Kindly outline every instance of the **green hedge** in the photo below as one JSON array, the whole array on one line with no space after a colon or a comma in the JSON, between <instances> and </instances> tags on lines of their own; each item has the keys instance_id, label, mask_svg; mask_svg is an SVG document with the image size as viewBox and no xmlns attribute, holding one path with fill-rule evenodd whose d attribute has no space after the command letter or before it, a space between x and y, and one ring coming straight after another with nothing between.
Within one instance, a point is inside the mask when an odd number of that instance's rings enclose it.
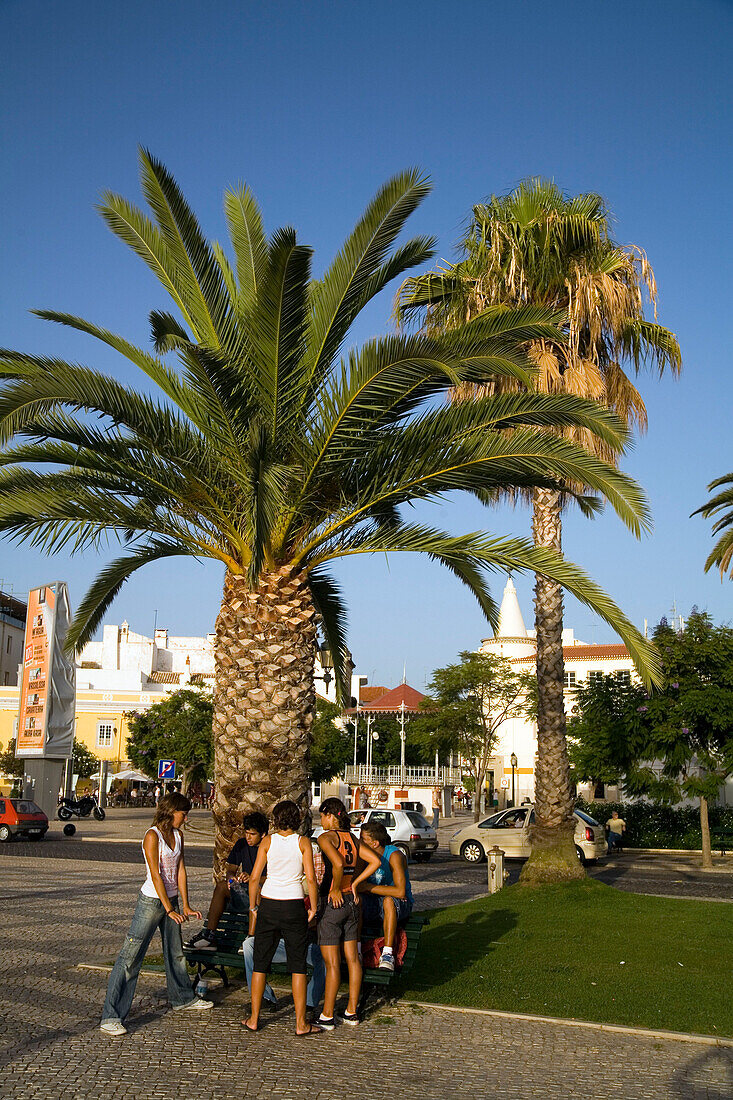
<instances>
[{"instance_id":1,"label":"green hedge","mask_svg":"<svg viewBox=\"0 0 733 1100\"><path fill-rule=\"evenodd\" d=\"M587 802L580 798L577 803L578 808L585 811L603 825L610 818L612 811L617 810L626 823L626 830L623 843L628 847L657 848L701 849L701 836L699 812L698 807L667 807L645 802L628 803L600 802ZM733 806L715 807L709 808L709 816L711 832L717 829L733 829Z\"/></svg>"}]
</instances>

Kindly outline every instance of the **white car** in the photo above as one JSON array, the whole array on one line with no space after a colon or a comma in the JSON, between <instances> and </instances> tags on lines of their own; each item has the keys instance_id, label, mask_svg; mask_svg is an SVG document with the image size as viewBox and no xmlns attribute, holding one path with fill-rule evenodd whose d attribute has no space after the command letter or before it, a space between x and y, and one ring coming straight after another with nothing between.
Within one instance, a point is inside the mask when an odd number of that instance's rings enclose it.
<instances>
[{"instance_id":1,"label":"white car","mask_svg":"<svg viewBox=\"0 0 733 1100\"><path fill-rule=\"evenodd\" d=\"M356 836L366 820L378 821L383 824L389 834L391 843L402 850L407 858L411 857L418 861L428 861L438 846L437 832L419 812L410 810L368 808L351 811L349 815L352 830ZM317 825L311 834L314 841L323 830Z\"/></svg>"},{"instance_id":2,"label":"white car","mask_svg":"<svg viewBox=\"0 0 733 1100\"><path fill-rule=\"evenodd\" d=\"M529 804L494 814L455 833L449 843L451 855L460 856L468 863L482 862L490 848L497 846L504 851L507 858L527 858L531 851L529 828L534 822L534 806ZM607 846L603 827L583 811L574 810L575 824L574 840L578 858L582 864L607 856Z\"/></svg>"}]
</instances>

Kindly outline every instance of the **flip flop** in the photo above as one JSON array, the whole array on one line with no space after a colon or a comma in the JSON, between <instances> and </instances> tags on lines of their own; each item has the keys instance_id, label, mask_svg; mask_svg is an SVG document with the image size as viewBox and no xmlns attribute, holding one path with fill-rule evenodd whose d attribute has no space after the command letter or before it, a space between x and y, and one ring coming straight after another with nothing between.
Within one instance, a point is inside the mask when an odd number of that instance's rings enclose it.
<instances>
[{"instance_id":1,"label":"flip flop","mask_svg":"<svg viewBox=\"0 0 733 1100\"><path fill-rule=\"evenodd\" d=\"M324 1033L324 1029L316 1025L311 1024L308 1031L301 1033L296 1032L296 1038L303 1038L310 1037L314 1035L319 1035Z\"/></svg>"},{"instance_id":2,"label":"flip flop","mask_svg":"<svg viewBox=\"0 0 733 1100\"><path fill-rule=\"evenodd\" d=\"M241 1022L244 1028L248 1033L253 1034L259 1031L259 1027L255 1028L251 1028L246 1021L247 1020L242 1020Z\"/></svg>"}]
</instances>

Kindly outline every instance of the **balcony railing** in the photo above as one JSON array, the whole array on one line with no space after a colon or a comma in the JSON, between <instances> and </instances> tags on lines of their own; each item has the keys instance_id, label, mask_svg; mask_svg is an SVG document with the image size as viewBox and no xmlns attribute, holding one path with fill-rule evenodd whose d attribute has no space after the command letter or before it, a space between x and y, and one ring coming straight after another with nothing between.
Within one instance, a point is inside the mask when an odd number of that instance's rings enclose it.
<instances>
[{"instance_id":1,"label":"balcony railing","mask_svg":"<svg viewBox=\"0 0 733 1100\"><path fill-rule=\"evenodd\" d=\"M386 767L368 767L363 764L356 767L346 766L344 780L351 785L384 786L445 786L458 785L462 779L458 767L442 766L437 769L431 765L407 766L403 769L398 765Z\"/></svg>"}]
</instances>

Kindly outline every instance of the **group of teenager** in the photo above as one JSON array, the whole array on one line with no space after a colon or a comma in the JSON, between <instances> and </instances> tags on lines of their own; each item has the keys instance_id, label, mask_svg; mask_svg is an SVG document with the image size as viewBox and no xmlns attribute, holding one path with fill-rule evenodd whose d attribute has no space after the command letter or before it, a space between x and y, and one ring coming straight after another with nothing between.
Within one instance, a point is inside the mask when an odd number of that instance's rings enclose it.
<instances>
[{"instance_id":1,"label":"group of teenager","mask_svg":"<svg viewBox=\"0 0 733 1100\"><path fill-rule=\"evenodd\" d=\"M247 1032L257 1032L263 1006L278 1007L266 977L274 961L285 961L291 977L297 1037L312 1037L334 1029L338 1022L353 1026L359 1024L358 1005L362 980L361 937L368 934L385 940L378 967L394 971L396 933L412 912L413 899L405 854L392 844L383 824L367 821L355 836L343 801L329 797L319 807L322 830L315 850L310 837L301 835L302 814L296 803L282 800L272 810L272 830L264 813L247 813L242 822L243 835L228 854L226 879L216 884L204 928L186 943L191 949L216 951L216 927L226 906L249 913L248 935L243 944L245 972L251 996L250 1015L242 1022ZM181 935L182 922L203 916L189 905L182 828L192 804L178 793L162 797L142 844L147 873L127 937L110 975L101 1024L102 1032L112 1037L122 1037L142 962L157 927L161 932L169 1001L174 1010L199 1011L212 1008L214 1003L194 994L186 968ZM340 1017L335 1014L341 975L342 953L348 970L348 1000ZM308 1009L315 1015L322 1000L321 1014L309 1022Z\"/></svg>"}]
</instances>

